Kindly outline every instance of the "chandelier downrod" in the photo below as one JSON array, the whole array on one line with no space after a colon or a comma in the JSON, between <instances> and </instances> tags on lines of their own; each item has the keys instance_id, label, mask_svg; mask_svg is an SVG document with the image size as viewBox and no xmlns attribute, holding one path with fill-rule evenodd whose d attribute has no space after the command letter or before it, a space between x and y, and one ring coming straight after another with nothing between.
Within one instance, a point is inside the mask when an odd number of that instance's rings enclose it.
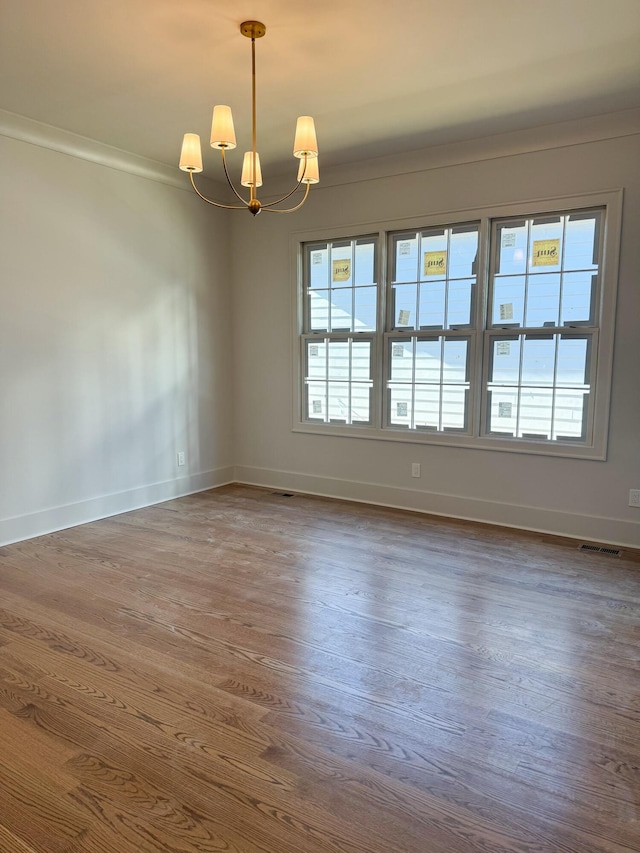
<instances>
[{"instance_id":1,"label":"chandelier downrod","mask_svg":"<svg viewBox=\"0 0 640 853\"><path fill-rule=\"evenodd\" d=\"M234 185L228 171L225 152L236 147L236 140L230 106L218 106L214 107L211 135L211 146L220 149L225 177L232 191L242 205L229 205L206 198L197 188L194 179L194 173L202 172L202 158L199 134L185 133L180 160L180 169L188 172L193 189L202 200L217 207L234 210L247 208L254 216L263 210L274 213L289 213L298 210L307 199L311 184L319 182L318 165L318 150L313 119L308 116L298 117L294 145L294 157L300 161L297 181L292 190L273 202L262 204L257 197L257 188L263 185L257 144L257 117L255 40L264 36L266 32L265 24L257 21L245 21L240 26L241 35L251 39L252 80L251 85L252 115L252 134L251 151L244 154L241 184L249 187L249 200L245 199ZM293 195L302 185L306 185L303 199L291 208L276 207Z\"/></svg>"}]
</instances>

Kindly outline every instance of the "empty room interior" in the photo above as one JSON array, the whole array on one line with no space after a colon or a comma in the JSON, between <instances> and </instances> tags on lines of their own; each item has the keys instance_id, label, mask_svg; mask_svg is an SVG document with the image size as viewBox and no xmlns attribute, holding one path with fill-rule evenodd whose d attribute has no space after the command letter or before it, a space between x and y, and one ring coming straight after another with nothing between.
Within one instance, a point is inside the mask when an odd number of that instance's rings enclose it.
<instances>
[{"instance_id":1,"label":"empty room interior","mask_svg":"<svg viewBox=\"0 0 640 853\"><path fill-rule=\"evenodd\" d=\"M640 842L640 8L639 0L397 0L326 0L316 5L277 0L0 1L0 853L638 853Z\"/></svg>"}]
</instances>

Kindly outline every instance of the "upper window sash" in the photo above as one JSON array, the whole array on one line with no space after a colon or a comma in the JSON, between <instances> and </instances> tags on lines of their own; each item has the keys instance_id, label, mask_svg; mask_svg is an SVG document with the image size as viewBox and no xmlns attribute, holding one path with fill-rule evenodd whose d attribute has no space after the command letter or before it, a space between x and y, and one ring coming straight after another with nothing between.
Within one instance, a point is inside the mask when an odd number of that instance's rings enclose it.
<instances>
[{"instance_id":1,"label":"upper window sash","mask_svg":"<svg viewBox=\"0 0 640 853\"><path fill-rule=\"evenodd\" d=\"M377 331L378 303L378 235L373 235L353 239L330 241L306 244L303 264L304 310L304 333L369 333Z\"/></svg>"},{"instance_id":2,"label":"upper window sash","mask_svg":"<svg viewBox=\"0 0 640 853\"><path fill-rule=\"evenodd\" d=\"M603 227L603 209L592 209L526 217L494 220L492 227L492 245L487 328L519 328L523 329L593 327L598 324L597 307L599 299Z\"/></svg>"},{"instance_id":3,"label":"upper window sash","mask_svg":"<svg viewBox=\"0 0 640 853\"><path fill-rule=\"evenodd\" d=\"M475 309L480 223L463 223L454 225L399 232L389 235L389 275L386 326L387 331L432 331L469 328L475 324Z\"/></svg>"}]
</instances>

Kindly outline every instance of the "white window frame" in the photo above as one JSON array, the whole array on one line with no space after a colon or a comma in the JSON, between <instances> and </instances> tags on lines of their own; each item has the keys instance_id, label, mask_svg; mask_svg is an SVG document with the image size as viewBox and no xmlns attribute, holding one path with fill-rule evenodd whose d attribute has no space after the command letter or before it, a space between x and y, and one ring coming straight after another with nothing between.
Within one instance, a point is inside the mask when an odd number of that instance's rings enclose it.
<instances>
[{"instance_id":1,"label":"white window frame","mask_svg":"<svg viewBox=\"0 0 640 853\"><path fill-rule=\"evenodd\" d=\"M560 197L531 200L380 222L373 222L294 233L291 238L292 275L294 291L292 318L293 408L292 427L293 432L420 444L439 445L559 457L606 460L607 447L622 214L623 189L616 189ZM489 338L495 331L486 322L489 293L489 239L493 220L510 217L525 218L597 207L604 208L599 289L596 299L596 320L591 365L591 396L586 443L533 440L481 434L486 420L486 382L489 360ZM389 263L386 244L391 233L468 224L476 221L480 223L475 324L457 334L471 336L470 358L476 373L469 396L468 434L415 430L385 426L385 406L389 340L398 336L388 326ZM304 244L370 236L378 233L378 295L377 330L373 333L371 423L367 425L345 425L311 422L304 419L304 296L302 288Z\"/></svg>"}]
</instances>

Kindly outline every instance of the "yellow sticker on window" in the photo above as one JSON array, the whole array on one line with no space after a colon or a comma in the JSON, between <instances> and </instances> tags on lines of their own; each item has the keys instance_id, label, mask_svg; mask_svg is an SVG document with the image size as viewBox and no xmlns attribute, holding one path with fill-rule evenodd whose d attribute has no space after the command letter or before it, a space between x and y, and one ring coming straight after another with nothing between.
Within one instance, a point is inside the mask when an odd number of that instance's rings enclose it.
<instances>
[{"instance_id":1,"label":"yellow sticker on window","mask_svg":"<svg viewBox=\"0 0 640 853\"><path fill-rule=\"evenodd\" d=\"M332 277L333 282L341 282L348 281L351 277L351 259L345 260L333 260Z\"/></svg>"},{"instance_id":2,"label":"yellow sticker on window","mask_svg":"<svg viewBox=\"0 0 640 853\"><path fill-rule=\"evenodd\" d=\"M424 276L445 276L447 269L447 250L442 251L432 251L424 253Z\"/></svg>"},{"instance_id":3,"label":"yellow sticker on window","mask_svg":"<svg viewBox=\"0 0 640 853\"><path fill-rule=\"evenodd\" d=\"M560 238L555 239L541 240L533 241L532 266L539 266L558 265L560 262Z\"/></svg>"}]
</instances>

